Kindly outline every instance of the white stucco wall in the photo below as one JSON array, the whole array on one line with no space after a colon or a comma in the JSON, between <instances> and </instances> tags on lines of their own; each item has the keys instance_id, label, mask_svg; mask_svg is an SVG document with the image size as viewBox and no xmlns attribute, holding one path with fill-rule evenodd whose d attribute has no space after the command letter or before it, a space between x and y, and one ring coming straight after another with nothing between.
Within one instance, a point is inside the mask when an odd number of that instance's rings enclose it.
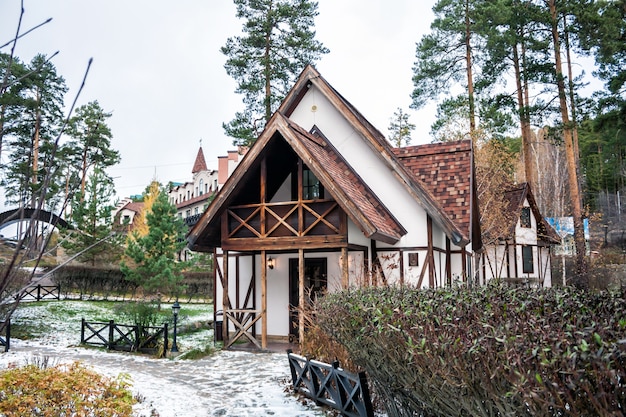
<instances>
[{"instance_id":1,"label":"white stucco wall","mask_svg":"<svg viewBox=\"0 0 626 417\"><path fill-rule=\"evenodd\" d=\"M548 287L552 285L551 278L551 266L550 251L548 247L538 246L538 221L531 209L531 227L522 227L518 216L515 228L515 242L517 246L510 245L507 253L504 244L487 246L485 252L485 281L495 278L507 278L509 275L514 278L519 277L538 278L543 279L543 286ZM522 249L520 245L527 245L531 247L533 252L533 273L523 273L523 260ZM526 199L523 203L522 207L530 207L529 203ZM509 266L506 265L508 255Z\"/></svg>"}]
</instances>

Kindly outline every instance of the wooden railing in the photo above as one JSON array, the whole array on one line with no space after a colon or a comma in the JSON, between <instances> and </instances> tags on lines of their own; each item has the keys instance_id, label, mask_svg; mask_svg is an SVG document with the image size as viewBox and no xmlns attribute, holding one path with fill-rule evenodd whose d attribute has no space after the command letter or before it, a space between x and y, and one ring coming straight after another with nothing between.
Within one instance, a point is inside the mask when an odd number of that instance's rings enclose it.
<instances>
[{"instance_id":1,"label":"wooden railing","mask_svg":"<svg viewBox=\"0 0 626 417\"><path fill-rule=\"evenodd\" d=\"M333 235L341 233L340 226L341 211L337 203L331 200L254 204L243 205L230 207L228 211L228 238L260 238L283 237L298 237L310 235Z\"/></svg>"},{"instance_id":2,"label":"wooden railing","mask_svg":"<svg viewBox=\"0 0 626 417\"><path fill-rule=\"evenodd\" d=\"M304 394L318 403L327 405L340 411L343 416L356 417L373 417L374 413L369 393L365 372L361 372L356 375L339 368L339 362L335 361L332 365L308 359L295 354L288 349L288 357L292 378L294 390Z\"/></svg>"},{"instance_id":3,"label":"wooden railing","mask_svg":"<svg viewBox=\"0 0 626 417\"><path fill-rule=\"evenodd\" d=\"M14 297L16 300L35 301L48 300L52 299L56 300L60 300L61 289L59 285L54 286L38 285L33 286L29 286L17 293Z\"/></svg>"},{"instance_id":4,"label":"wooden railing","mask_svg":"<svg viewBox=\"0 0 626 417\"><path fill-rule=\"evenodd\" d=\"M234 337L230 338L225 348L228 348L238 340L245 337L259 349L262 348L261 343L257 340L253 331L254 324L262 317L261 310L247 309L230 309L226 311L224 325L230 322L235 326L235 332Z\"/></svg>"},{"instance_id":5,"label":"wooden railing","mask_svg":"<svg viewBox=\"0 0 626 417\"><path fill-rule=\"evenodd\" d=\"M4 327L4 338L0 333L0 347L4 347L4 352L8 352L10 348L10 333L11 327L10 320L6 320L8 321L0 321L0 327Z\"/></svg>"},{"instance_id":6,"label":"wooden railing","mask_svg":"<svg viewBox=\"0 0 626 417\"><path fill-rule=\"evenodd\" d=\"M117 324L112 320L108 322L87 322L83 317L81 325L81 344L96 346L101 346L111 350L134 351L145 353L155 354L159 353L162 358L166 355L168 348L168 326L166 322L162 327L129 325L123 325ZM162 336L163 342L162 349L159 345Z\"/></svg>"}]
</instances>

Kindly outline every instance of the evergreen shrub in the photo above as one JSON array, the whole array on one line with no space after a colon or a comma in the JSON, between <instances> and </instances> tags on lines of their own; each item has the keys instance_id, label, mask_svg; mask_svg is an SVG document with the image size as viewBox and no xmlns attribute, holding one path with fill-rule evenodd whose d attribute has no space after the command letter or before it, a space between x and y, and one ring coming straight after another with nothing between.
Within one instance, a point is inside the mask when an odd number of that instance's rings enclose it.
<instances>
[{"instance_id":1,"label":"evergreen shrub","mask_svg":"<svg viewBox=\"0 0 626 417\"><path fill-rule=\"evenodd\" d=\"M329 294L318 301L316 317L321 328L346 348L355 364L364 368L390 416L626 416L626 288L609 292L588 292L571 288L517 289L493 285L476 288L451 288L420 290L403 287L366 288Z\"/></svg>"}]
</instances>

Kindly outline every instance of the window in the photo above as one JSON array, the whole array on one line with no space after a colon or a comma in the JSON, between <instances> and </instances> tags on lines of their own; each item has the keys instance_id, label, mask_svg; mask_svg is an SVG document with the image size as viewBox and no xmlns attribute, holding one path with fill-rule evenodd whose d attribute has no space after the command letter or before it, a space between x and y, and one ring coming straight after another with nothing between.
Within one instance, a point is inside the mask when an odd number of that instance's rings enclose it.
<instances>
[{"instance_id":1,"label":"window","mask_svg":"<svg viewBox=\"0 0 626 417\"><path fill-rule=\"evenodd\" d=\"M531 216L530 207L523 207L521 211L520 218L520 223L521 227L526 228L530 228L531 226Z\"/></svg>"},{"instance_id":2,"label":"window","mask_svg":"<svg viewBox=\"0 0 626 417\"><path fill-rule=\"evenodd\" d=\"M323 186L313 173L306 166L303 170L303 191L302 198L305 200L309 200L320 199L324 198L324 193Z\"/></svg>"},{"instance_id":3,"label":"window","mask_svg":"<svg viewBox=\"0 0 626 417\"><path fill-rule=\"evenodd\" d=\"M203 183L203 179L200 179L199 186L199 194L200 196L204 194Z\"/></svg>"},{"instance_id":4,"label":"window","mask_svg":"<svg viewBox=\"0 0 626 417\"><path fill-rule=\"evenodd\" d=\"M523 246L522 247L522 255L523 273L534 273L533 250L532 246L525 245Z\"/></svg>"},{"instance_id":5,"label":"window","mask_svg":"<svg viewBox=\"0 0 626 417\"><path fill-rule=\"evenodd\" d=\"M189 208L187 211L186 209L185 216L186 218L191 216L191 211Z\"/></svg>"},{"instance_id":6,"label":"window","mask_svg":"<svg viewBox=\"0 0 626 417\"><path fill-rule=\"evenodd\" d=\"M199 208L197 207L195 208L194 209L194 215L200 214L199 213Z\"/></svg>"}]
</instances>

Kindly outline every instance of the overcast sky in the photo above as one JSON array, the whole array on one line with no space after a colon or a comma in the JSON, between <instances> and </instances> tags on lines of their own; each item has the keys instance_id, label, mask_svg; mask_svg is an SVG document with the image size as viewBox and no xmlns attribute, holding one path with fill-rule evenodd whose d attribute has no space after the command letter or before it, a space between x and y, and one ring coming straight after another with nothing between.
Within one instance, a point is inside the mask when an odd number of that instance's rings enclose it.
<instances>
[{"instance_id":1,"label":"overcast sky","mask_svg":"<svg viewBox=\"0 0 626 417\"><path fill-rule=\"evenodd\" d=\"M16 55L27 62L37 53L50 54L61 51L53 60L59 74L65 77L69 90L65 103L69 106L78 89L90 58L93 62L84 89L79 98L78 105L97 100L105 111L114 113L108 122L113 134L112 146L121 152L122 162L108 172L115 178L118 198L142 193L154 175L161 183L191 181L191 169L201 140L209 168L217 168L217 157L234 148L231 139L223 134L222 123L232 119L236 111L242 110L241 96L234 93L235 83L224 71L225 56L219 51L228 38L240 34L243 22L235 17L235 6L231 0L105 0L26 0L22 28L27 29L52 17L53 21L33 32L18 43ZM434 119L434 109L410 111L411 78L416 43L428 30L433 17L431 9L436 0L318 0L317 37L330 51L315 66L330 83L386 136L393 112L399 107L411 114L410 121L416 125L412 144L428 143L430 127ZM20 0L0 0L0 45L9 41L15 32L19 15Z\"/></svg>"}]
</instances>

